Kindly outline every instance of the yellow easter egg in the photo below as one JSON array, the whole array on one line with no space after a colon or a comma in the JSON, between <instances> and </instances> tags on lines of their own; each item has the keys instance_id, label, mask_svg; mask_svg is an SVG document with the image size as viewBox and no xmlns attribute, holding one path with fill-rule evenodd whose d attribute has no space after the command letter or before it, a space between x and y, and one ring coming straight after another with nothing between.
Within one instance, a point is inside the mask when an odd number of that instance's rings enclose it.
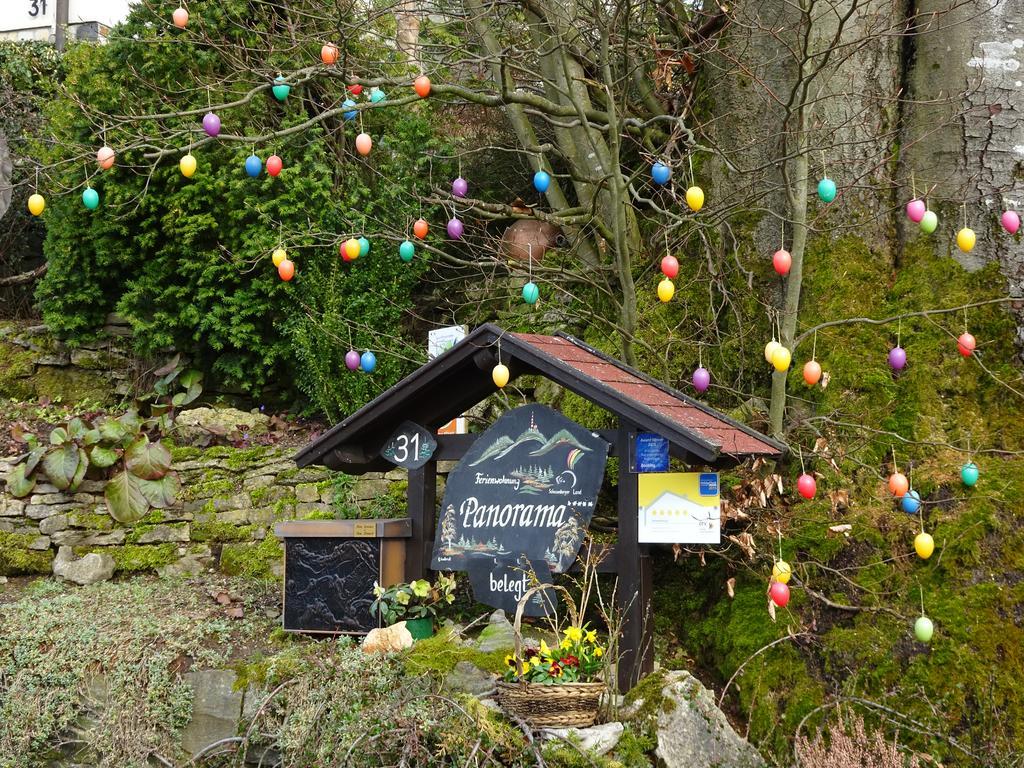
<instances>
[{"instance_id":1,"label":"yellow easter egg","mask_svg":"<svg viewBox=\"0 0 1024 768\"><path fill-rule=\"evenodd\" d=\"M181 158L179 162L179 169L183 176L187 178L191 178L197 170L197 162L195 157L190 153Z\"/></svg>"},{"instance_id":2,"label":"yellow easter egg","mask_svg":"<svg viewBox=\"0 0 1024 768\"><path fill-rule=\"evenodd\" d=\"M492 370L492 379L497 387L502 388L508 383L510 376L509 368L503 364L499 363Z\"/></svg>"},{"instance_id":3,"label":"yellow easter egg","mask_svg":"<svg viewBox=\"0 0 1024 768\"><path fill-rule=\"evenodd\" d=\"M661 302L665 303L671 300L674 295L674 285L671 280L666 277L660 281L657 290L658 297Z\"/></svg>"},{"instance_id":4,"label":"yellow easter egg","mask_svg":"<svg viewBox=\"0 0 1024 768\"><path fill-rule=\"evenodd\" d=\"M931 535L925 532L921 532L915 537L914 544L915 550L919 557L926 560L933 554L935 546L933 538Z\"/></svg>"},{"instance_id":5,"label":"yellow easter egg","mask_svg":"<svg viewBox=\"0 0 1024 768\"><path fill-rule=\"evenodd\" d=\"M964 227L957 234L956 240L958 246L962 252L967 253L971 251L974 247L976 242L976 235L972 229Z\"/></svg>"},{"instance_id":6,"label":"yellow easter egg","mask_svg":"<svg viewBox=\"0 0 1024 768\"><path fill-rule=\"evenodd\" d=\"M29 197L27 206L29 211L33 216L37 216L41 215L45 208L45 200L43 196L37 193L35 193Z\"/></svg>"},{"instance_id":7,"label":"yellow easter egg","mask_svg":"<svg viewBox=\"0 0 1024 768\"><path fill-rule=\"evenodd\" d=\"M287 259L287 253L283 248L279 248L274 250L272 254L272 260L275 267L279 267L281 263Z\"/></svg>"},{"instance_id":8,"label":"yellow easter egg","mask_svg":"<svg viewBox=\"0 0 1024 768\"><path fill-rule=\"evenodd\" d=\"M764 349L764 355L766 362L771 363L773 362L773 358L775 351L781 347L780 343L774 338L769 342L767 343Z\"/></svg>"},{"instance_id":9,"label":"yellow easter egg","mask_svg":"<svg viewBox=\"0 0 1024 768\"><path fill-rule=\"evenodd\" d=\"M703 190L698 186L692 186L687 189L685 196L687 204L693 212L697 212L701 210L704 204L705 198Z\"/></svg>"},{"instance_id":10,"label":"yellow easter egg","mask_svg":"<svg viewBox=\"0 0 1024 768\"><path fill-rule=\"evenodd\" d=\"M772 363L776 371L783 372L787 371L791 362L791 354L789 350L780 344L774 352L772 356Z\"/></svg>"},{"instance_id":11,"label":"yellow easter egg","mask_svg":"<svg viewBox=\"0 0 1024 768\"><path fill-rule=\"evenodd\" d=\"M792 574L791 566L785 561L779 560L773 565L772 575L773 579L784 584L788 583Z\"/></svg>"}]
</instances>

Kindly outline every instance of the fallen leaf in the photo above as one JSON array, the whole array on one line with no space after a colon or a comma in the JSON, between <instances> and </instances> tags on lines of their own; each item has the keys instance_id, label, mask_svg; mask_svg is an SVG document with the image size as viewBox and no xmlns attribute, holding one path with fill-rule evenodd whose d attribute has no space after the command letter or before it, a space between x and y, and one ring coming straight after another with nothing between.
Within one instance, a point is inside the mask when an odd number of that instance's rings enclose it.
<instances>
[{"instance_id":1,"label":"fallen leaf","mask_svg":"<svg viewBox=\"0 0 1024 768\"><path fill-rule=\"evenodd\" d=\"M768 613L773 623L776 622L776 611L774 601L773 603L769 598L768 603Z\"/></svg>"},{"instance_id":2,"label":"fallen leaf","mask_svg":"<svg viewBox=\"0 0 1024 768\"><path fill-rule=\"evenodd\" d=\"M735 594L735 585L736 581L735 577L730 577L726 582L727 592L730 598L734 598Z\"/></svg>"},{"instance_id":3,"label":"fallen leaf","mask_svg":"<svg viewBox=\"0 0 1024 768\"><path fill-rule=\"evenodd\" d=\"M242 606L237 605L230 607L225 611L226 615L230 618L237 619L242 619L244 615L244 611Z\"/></svg>"},{"instance_id":4,"label":"fallen leaf","mask_svg":"<svg viewBox=\"0 0 1024 768\"><path fill-rule=\"evenodd\" d=\"M672 545L673 557L674 562L677 562L679 558L683 552L683 549L681 545L677 543Z\"/></svg>"},{"instance_id":5,"label":"fallen leaf","mask_svg":"<svg viewBox=\"0 0 1024 768\"><path fill-rule=\"evenodd\" d=\"M750 560L754 560L756 553L753 536L748 532L744 532L737 535L729 535L727 538L737 544L744 552Z\"/></svg>"},{"instance_id":6,"label":"fallen leaf","mask_svg":"<svg viewBox=\"0 0 1024 768\"><path fill-rule=\"evenodd\" d=\"M852 529L852 525L848 524L840 524L838 525L834 525L829 527L829 532L835 534L842 534L848 538Z\"/></svg>"},{"instance_id":7,"label":"fallen leaf","mask_svg":"<svg viewBox=\"0 0 1024 768\"><path fill-rule=\"evenodd\" d=\"M231 602L231 598L229 594L225 591L220 591L214 595L214 599L221 605L229 605Z\"/></svg>"},{"instance_id":8,"label":"fallen leaf","mask_svg":"<svg viewBox=\"0 0 1024 768\"><path fill-rule=\"evenodd\" d=\"M830 374L826 371L827 372L823 372L820 383L821 389L826 389L828 386L831 378Z\"/></svg>"}]
</instances>

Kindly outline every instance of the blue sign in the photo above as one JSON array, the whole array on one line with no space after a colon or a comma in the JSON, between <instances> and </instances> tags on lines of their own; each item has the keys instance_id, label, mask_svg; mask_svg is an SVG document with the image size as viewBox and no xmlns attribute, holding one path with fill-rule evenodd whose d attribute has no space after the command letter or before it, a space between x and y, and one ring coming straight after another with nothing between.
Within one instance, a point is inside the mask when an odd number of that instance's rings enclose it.
<instances>
[{"instance_id":1,"label":"blue sign","mask_svg":"<svg viewBox=\"0 0 1024 768\"><path fill-rule=\"evenodd\" d=\"M667 439L655 433L638 433L635 437L634 443L635 463L634 471L640 473L667 472L669 468L669 444Z\"/></svg>"},{"instance_id":2,"label":"blue sign","mask_svg":"<svg viewBox=\"0 0 1024 768\"><path fill-rule=\"evenodd\" d=\"M715 496L719 495L719 477L717 473L701 473L699 479L699 494L702 496Z\"/></svg>"}]
</instances>

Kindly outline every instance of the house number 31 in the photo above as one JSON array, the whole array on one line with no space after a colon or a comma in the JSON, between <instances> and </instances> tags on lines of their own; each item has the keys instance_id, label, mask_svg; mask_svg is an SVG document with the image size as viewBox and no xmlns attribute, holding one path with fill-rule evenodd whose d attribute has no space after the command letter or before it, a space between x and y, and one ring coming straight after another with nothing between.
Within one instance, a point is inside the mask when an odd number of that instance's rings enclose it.
<instances>
[{"instance_id":1,"label":"house number 31","mask_svg":"<svg viewBox=\"0 0 1024 768\"><path fill-rule=\"evenodd\" d=\"M29 16L34 18L47 13L47 0L29 0Z\"/></svg>"}]
</instances>

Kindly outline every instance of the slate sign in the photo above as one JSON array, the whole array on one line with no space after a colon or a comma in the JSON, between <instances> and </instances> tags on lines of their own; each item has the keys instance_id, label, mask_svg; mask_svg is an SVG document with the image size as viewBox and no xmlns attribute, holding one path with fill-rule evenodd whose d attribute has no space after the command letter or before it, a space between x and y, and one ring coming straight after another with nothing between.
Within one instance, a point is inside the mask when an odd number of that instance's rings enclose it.
<instances>
[{"instance_id":1,"label":"slate sign","mask_svg":"<svg viewBox=\"0 0 1024 768\"><path fill-rule=\"evenodd\" d=\"M416 469L426 464L436 451L437 444L432 434L423 427L411 421L404 421L388 440L380 451L380 455L398 466L408 469Z\"/></svg>"},{"instance_id":2,"label":"slate sign","mask_svg":"<svg viewBox=\"0 0 1024 768\"><path fill-rule=\"evenodd\" d=\"M530 562L525 556L518 558L490 558L489 562L482 559L473 561L469 567L469 576L475 600L493 607L503 609L510 620L515 616L519 601L528 589L538 583L550 583L550 573L548 565L545 561ZM524 616L541 617L554 613L557 607L557 593L550 589L533 593L524 606Z\"/></svg>"},{"instance_id":3,"label":"slate sign","mask_svg":"<svg viewBox=\"0 0 1024 768\"><path fill-rule=\"evenodd\" d=\"M508 411L477 439L448 478L436 531L432 565L435 570L471 570L475 559L491 564L495 557L503 558L525 556L531 561L546 561L553 572L562 573L574 562L593 513L604 472L609 443L546 406L531 404Z\"/></svg>"},{"instance_id":4,"label":"slate sign","mask_svg":"<svg viewBox=\"0 0 1024 768\"><path fill-rule=\"evenodd\" d=\"M667 472L669 468L669 445L667 439L655 433L637 433L634 439L634 464L631 470L638 473L661 472Z\"/></svg>"},{"instance_id":5,"label":"slate sign","mask_svg":"<svg viewBox=\"0 0 1024 768\"><path fill-rule=\"evenodd\" d=\"M373 584L381 578L380 558L381 548L379 539L343 539L323 537L294 537L285 539L285 590L283 625L286 630L335 633L365 633L379 625L370 612Z\"/></svg>"}]
</instances>

